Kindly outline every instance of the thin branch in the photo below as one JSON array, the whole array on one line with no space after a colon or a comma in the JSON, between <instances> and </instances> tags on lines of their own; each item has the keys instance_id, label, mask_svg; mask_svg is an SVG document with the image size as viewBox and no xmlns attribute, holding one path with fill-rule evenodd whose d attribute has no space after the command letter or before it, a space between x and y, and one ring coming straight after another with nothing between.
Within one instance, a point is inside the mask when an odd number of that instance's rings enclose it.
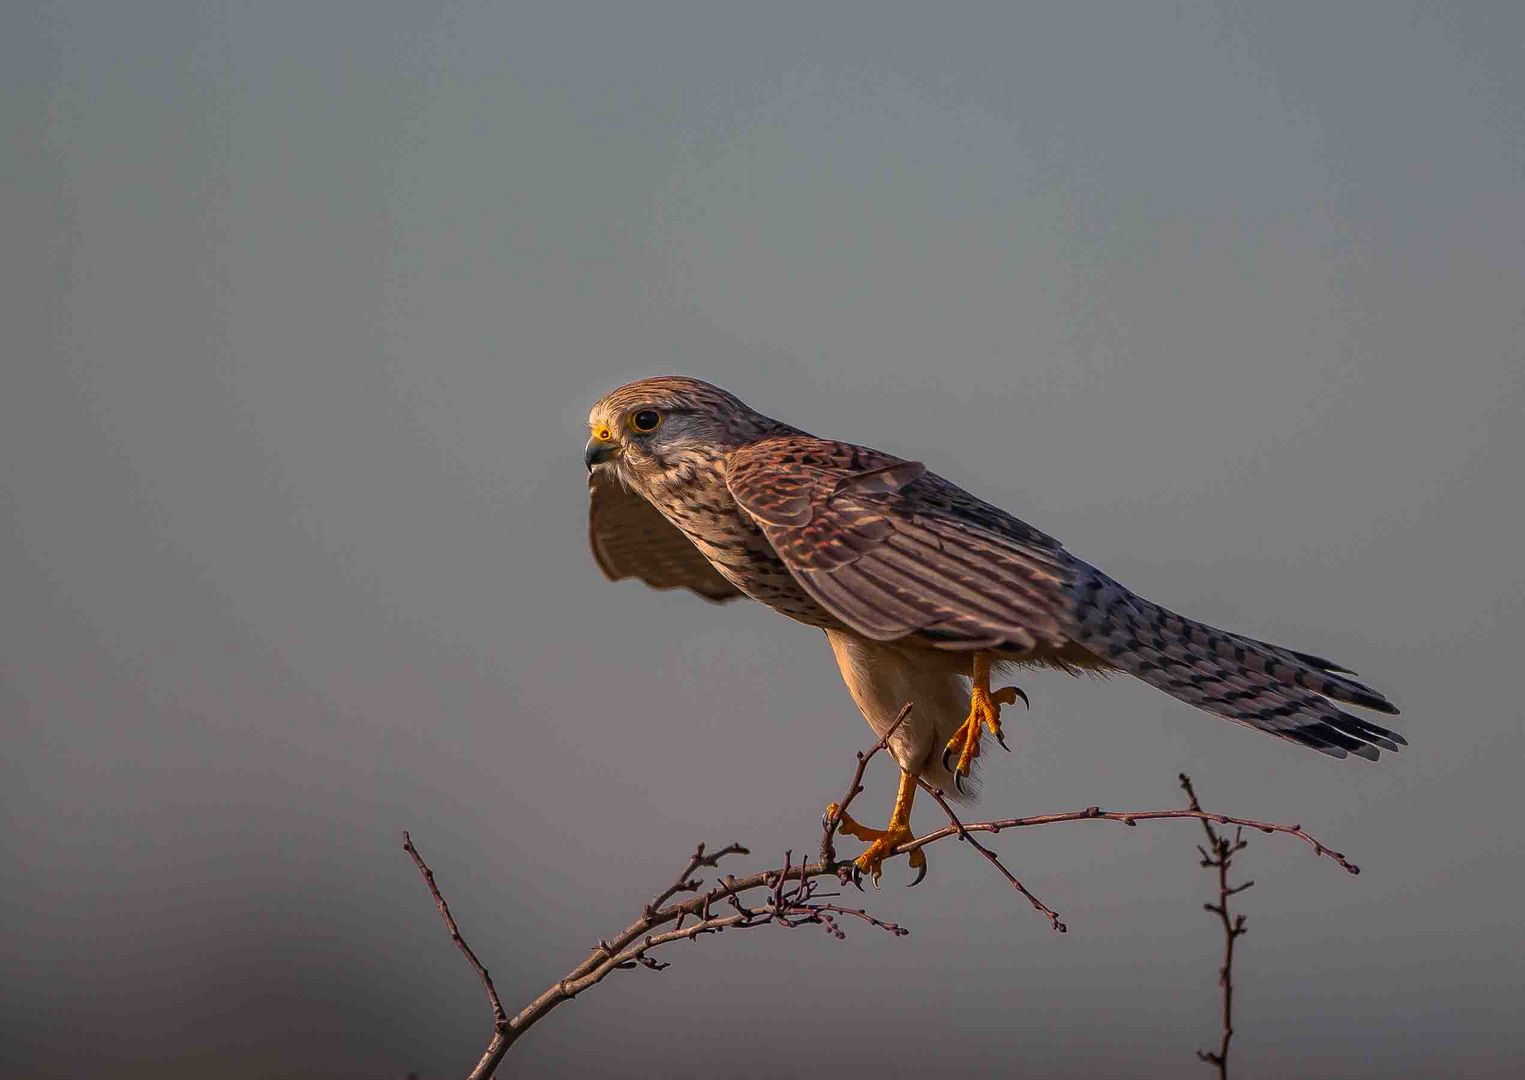
<instances>
[{"instance_id":1,"label":"thin branch","mask_svg":"<svg viewBox=\"0 0 1525 1080\"><path fill-rule=\"evenodd\" d=\"M1217 904L1204 904L1203 908L1220 919L1224 934L1224 954L1219 973L1219 983L1222 989L1221 1032L1217 1051L1197 1050L1198 1059L1215 1067L1221 1080L1227 1080L1229 1047L1233 1036L1233 983L1232 976L1235 941L1247 932L1245 914L1231 914L1228 906L1229 898L1253 886L1253 880L1237 886L1231 886L1228 879L1233 856L1247 847L1242 826L1236 826L1232 839L1225 833L1220 833L1208 818L1201 818L1202 824L1208 842L1206 847L1199 846L1202 867L1216 869L1219 895ZM1191 810L1200 811L1201 807L1189 777L1182 772L1178 779L1188 798Z\"/></svg>"},{"instance_id":2,"label":"thin branch","mask_svg":"<svg viewBox=\"0 0 1525 1080\"><path fill-rule=\"evenodd\" d=\"M817 924L833 937L845 937L840 922L853 918L898 937L910 931L859 908L828 902L839 894L820 891L821 878L850 879L852 863L836 859L833 840L849 804L862 792L867 762L886 746L911 709L908 704L873 747L859 754L854 774L838 807L823 819L819 859L795 864L787 852L782 866L738 877L726 874L706 889L698 871L717 868L722 858L749 853L740 843L710 851L700 844L673 882L644 905L638 917L609 940L600 939L589 956L513 1016L507 1018L487 971L463 940L431 873L405 833L404 846L421 872L451 935L485 985L494 1016L493 1037L469 1078L481 1080L491 1076L515 1041L553 1009L599 983L613 971L643 968L659 971L669 965L649 955L664 946L734 929L770 925L788 928ZM901 844L893 854L905 854L955 835L973 845L1060 933L1067 929L1055 913L1030 892L974 834L1078 820L1106 820L1134 826L1141 821L1196 818L1210 831L1213 823L1295 836L1351 873L1359 872L1352 863L1295 825L1282 825L1206 812L1193 801L1190 809L1127 812L1105 811L1096 806L1073 812L967 823L958 818L941 791L923 784L949 817L950 825Z\"/></svg>"},{"instance_id":3,"label":"thin branch","mask_svg":"<svg viewBox=\"0 0 1525 1080\"><path fill-rule=\"evenodd\" d=\"M403 831L403 846L421 873L452 940L465 956L484 984L492 1011L495 1029L500 1030L508 1024L508 1018L489 973L463 938L446 901L438 887L433 873L415 847L408 832Z\"/></svg>"},{"instance_id":4,"label":"thin branch","mask_svg":"<svg viewBox=\"0 0 1525 1080\"><path fill-rule=\"evenodd\" d=\"M1104 811L1097 805L1083 810L963 824L962 831L999 833L1003 830L1082 820L1107 820L1133 826L1142 821L1177 819L1193 819L1225 825L1233 825L1268 833L1278 833L1296 837L1306 843L1319 855L1329 858L1351 874L1358 874L1361 870L1341 853L1320 842L1299 825L1278 824L1194 809L1142 811ZM961 832L958 826L951 825L900 845L893 854L902 854Z\"/></svg>"}]
</instances>

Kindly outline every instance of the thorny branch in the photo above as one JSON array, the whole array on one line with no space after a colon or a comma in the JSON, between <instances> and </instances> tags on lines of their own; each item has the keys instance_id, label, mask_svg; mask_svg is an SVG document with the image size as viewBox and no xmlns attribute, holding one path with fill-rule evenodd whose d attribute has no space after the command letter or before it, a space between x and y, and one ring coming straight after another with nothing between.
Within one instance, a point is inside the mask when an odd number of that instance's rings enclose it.
<instances>
[{"instance_id":1,"label":"thorny branch","mask_svg":"<svg viewBox=\"0 0 1525 1080\"><path fill-rule=\"evenodd\" d=\"M1204 904L1204 909L1213 914L1221 921L1224 934L1224 957L1219 973L1219 982L1222 989L1222 1012L1220 1041L1217 1051L1197 1050L1198 1059L1215 1067L1221 1080L1227 1080L1229 1046L1234 1033L1232 1021L1233 993L1232 971L1235 941L1246 933L1244 913L1231 914L1228 907L1229 897L1253 887L1253 880L1233 887L1229 884L1228 877L1233 856L1246 847L1242 826L1236 826L1232 840L1226 832L1220 833L1207 818L1201 818L1202 826L1207 838L1207 846L1198 845L1203 868L1217 869L1219 902ZM1179 775L1180 785L1187 795L1191 810L1200 810L1200 805L1190 779L1184 773Z\"/></svg>"},{"instance_id":2,"label":"thorny branch","mask_svg":"<svg viewBox=\"0 0 1525 1080\"><path fill-rule=\"evenodd\" d=\"M698 871L715 868L727 856L751 854L743 845L733 844L710 852L701 843L675 881L647 903L631 923L608 940L600 939L589 956L511 1017L507 1016L488 972L463 939L430 870L405 832L404 846L420 870L450 934L484 984L493 1013L493 1036L468 1080L490 1078L513 1043L553 1009L602 981L613 971L644 967L658 972L669 965L649 955L665 945L734 929L773 925L789 929L814 924L836 939L846 937L840 922L854 918L897 937L910 931L855 907L828 902L839 893L820 891L823 877L861 886L854 863L837 859L833 841L848 807L863 790L865 770L911 711L908 703L874 746L859 754L854 774L835 811L824 816L817 861L794 863L788 851L781 866L738 877L718 874L708 890ZM1134 827L1141 821L1196 818L1214 837L1213 823L1295 836L1354 875L1359 868L1296 825L1284 825L1206 812L1193 799L1189 809L1119 812L1091 806L1082 810L1028 817L965 823L956 814L941 791L922 783L949 818L949 825L901 844L893 854L904 854L953 836L972 844L1059 933L1067 929L1056 913L1029 891L990 849L972 834L1083 820L1107 820ZM1229 1011L1226 999L1223 1055L1227 1049Z\"/></svg>"}]
</instances>

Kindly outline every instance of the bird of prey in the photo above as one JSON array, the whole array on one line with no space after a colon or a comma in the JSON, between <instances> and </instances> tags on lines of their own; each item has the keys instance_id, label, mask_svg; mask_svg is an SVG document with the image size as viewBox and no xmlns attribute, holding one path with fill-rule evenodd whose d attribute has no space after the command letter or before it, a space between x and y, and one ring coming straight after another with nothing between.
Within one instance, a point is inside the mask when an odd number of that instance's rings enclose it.
<instances>
[{"instance_id":1,"label":"bird of prey","mask_svg":"<svg viewBox=\"0 0 1525 1080\"><path fill-rule=\"evenodd\" d=\"M658 589L685 587L715 602L746 596L824 631L856 707L882 738L906 701L914 706L887 743L903 774L888 826L876 831L844 817L842 829L870 844L854 863L877 882L884 859L910 838L909 816L918 776L934 787L961 792L987 730L1004 746L999 712L1023 694L1015 686L991 690L991 665L1049 666L1068 671L1125 672L1207 712L1341 758L1351 753L1371 760L1406 743L1401 735L1337 707L1336 701L1392 715L1398 711L1385 697L1328 660L1208 626L1145 599L1065 550L1056 540L913 462L862 446L814 436L755 411L718 386L670 375L629 383L598 400L589 414L590 541L597 563L610 580L635 577ZM923 851L909 855L919 881L926 868Z\"/></svg>"}]
</instances>

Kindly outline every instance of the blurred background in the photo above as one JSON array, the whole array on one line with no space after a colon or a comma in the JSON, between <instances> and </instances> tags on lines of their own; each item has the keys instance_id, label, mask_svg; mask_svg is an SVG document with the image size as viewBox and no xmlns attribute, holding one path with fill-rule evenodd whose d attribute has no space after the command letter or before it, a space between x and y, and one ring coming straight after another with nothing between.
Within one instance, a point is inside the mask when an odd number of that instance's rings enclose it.
<instances>
[{"instance_id":1,"label":"blurred background","mask_svg":"<svg viewBox=\"0 0 1525 1080\"><path fill-rule=\"evenodd\" d=\"M489 1012L399 843L409 828L512 1010L558 977L675 874L696 842L750 844L755 867L816 844L819 814L869 740L819 635L766 610L603 582L584 546L586 408L613 385L668 370L701 376L799 427L913 457L1041 527L1140 592L1200 619L1338 659L1395 698L1412 749L1377 763L1333 760L1202 715L1137 682L1028 676L1032 711L1009 716L1015 754L987 768L983 814L1177 806L1183 769L1211 808L1304 824L1364 866L1352 879L1293 840L1255 836L1243 857L1236 1077L1514 1076L1525 1058L1518 810L1525 370L1525 10L1516 4L420 4L10 3L0 17L0 299L6 339L0 414L0 1072L17 1077L435 1077L463 1073L487 1041ZM622 973L554 1014L518 1044L506 1075L710 1076L972 1074L1093 1077L1202 1075L1192 1051L1216 1041L1220 940L1191 822L1128 829L1086 822L997 838L1007 861L1071 926L1058 937L971 852L937 846L923 887L892 865L873 909L913 933L761 929L675 949L669 971ZM887 812L894 782L873 772L864 817Z\"/></svg>"}]
</instances>

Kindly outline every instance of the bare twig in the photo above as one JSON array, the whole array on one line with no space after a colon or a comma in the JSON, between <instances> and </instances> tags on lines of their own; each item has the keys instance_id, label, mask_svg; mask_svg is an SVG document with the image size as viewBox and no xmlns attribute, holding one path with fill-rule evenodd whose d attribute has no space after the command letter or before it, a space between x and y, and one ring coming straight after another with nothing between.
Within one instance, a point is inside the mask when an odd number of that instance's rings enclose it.
<instances>
[{"instance_id":1,"label":"bare twig","mask_svg":"<svg viewBox=\"0 0 1525 1080\"><path fill-rule=\"evenodd\" d=\"M414 845L408 832L403 832L403 846L421 873L452 940L465 956L484 984L492 1011L495 1029L501 1029L509 1022L489 972L463 938L446 901L439 889L432 871L424 861Z\"/></svg>"},{"instance_id":2,"label":"bare twig","mask_svg":"<svg viewBox=\"0 0 1525 1080\"><path fill-rule=\"evenodd\" d=\"M863 779L869 760L885 747L910 710L909 704L872 748L861 753L842 802L823 819L819 859L795 864L787 852L782 866L738 877L726 874L706 889L697 872L717 868L722 858L749 853L738 843L710 852L701 844L672 883L644 905L638 917L609 940L600 939L586 958L512 1017L506 1016L487 971L463 940L431 873L405 833L404 844L423 876L453 938L486 986L494 1018L492 1037L469 1080L490 1078L515 1040L553 1009L602 981L612 972L643 967L657 972L668 966L649 954L672 943L739 928L773 925L788 928L817 924L833 937L845 937L840 921L853 918L898 937L910 931L860 909L829 902L837 893L820 891L820 878L848 878L851 864L836 859L833 840L849 804L863 791ZM1126 812L1104 811L1095 805L1080 811L970 823L960 820L941 791L922 784L947 814L951 825L901 844L893 854L904 854L956 835L977 849L1060 933L1067 929L1055 912L1037 899L974 834L1078 820L1108 820L1134 827L1140 820L1197 819L1213 834L1211 823L1295 836L1354 874L1358 868L1295 825L1282 825L1209 813L1193 801L1190 809Z\"/></svg>"},{"instance_id":3,"label":"bare twig","mask_svg":"<svg viewBox=\"0 0 1525 1080\"><path fill-rule=\"evenodd\" d=\"M822 837L820 845L820 860L822 864L833 865L837 862L834 847L834 839L849 805L864 789L862 782L869 761L881 751L886 749L892 736L908 717L912 709L912 703L907 702L900 710L891 724L877 742L867 752L857 752L857 765L846 792L841 800L828 810L822 821Z\"/></svg>"},{"instance_id":4,"label":"bare twig","mask_svg":"<svg viewBox=\"0 0 1525 1080\"><path fill-rule=\"evenodd\" d=\"M1198 1059L1215 1067L1221 1080L1227 1080L1229 1047L1234 1033L1232 1017L1233 999L1232 971L1235 941L1246 933L1244 914L1231 914L1228 907L1229 897L1253 887L1253 880L1233 887L1229 884L1228 877L1233 856L1246 847L1242 826L1236 826L1232 839L1215 829L1210 818L1201 818L1208 846L1198 846L1202 867L1216 869L1219 895L1217 904L1204 904L1204 909L1213 914L1220 920L1224 934L1224 958L1218 975L1222 993L1221 1035L1218 1049L1214 1051L1197 1050ZM1191 810L1200 811L1201 807L1189 776L1179 774L1179 781L1188 798Z\"/></svg>"}]
</instances>

